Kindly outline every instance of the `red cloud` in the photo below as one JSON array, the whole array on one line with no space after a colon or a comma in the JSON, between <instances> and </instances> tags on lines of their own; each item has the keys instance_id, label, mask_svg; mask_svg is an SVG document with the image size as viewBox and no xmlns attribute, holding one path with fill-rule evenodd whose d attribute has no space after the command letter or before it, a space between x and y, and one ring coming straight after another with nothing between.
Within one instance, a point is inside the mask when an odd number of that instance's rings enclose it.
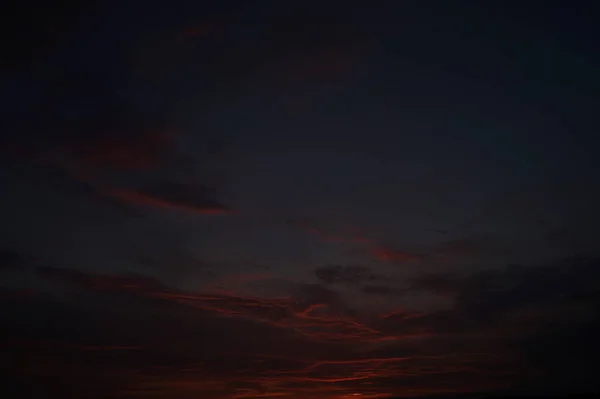
<instances>
[{"instance_id":1,"label":"red cloud","mask_svg":"<svg viewBox=\"0 0 600 399\"><path fill-rule=\"evenodd\" d=\"M374 240L363 236L354 232L348 235L333 234L307 224L303 223L299 225L303 230L320 239L327 242L333 242L344 243L361 247L366 249L373 258L380 261L394 263L419 261L423 259L423 255L405 251L391 249L378 243Z\"/></svg>"},{"instance_id":2,"label":"red cloud","mask_svg":"<svg viewBox=\"0 0 600 399\"><path fill-rule=\"evenodd\" d=\"M375 259L385 262L403 262L418 261L422 257L416 254L398 250L394 250L384 247L376 246L371 249L371 253Z\"/></svg>"},{"instance_id":3,"label":"red cloud","mask_svg":"<svg viewBox=\"0 0 600 399\"><path fill-rule=\"evenodd\" d=\"M135 275L99 275L58 268L36 268L38 275L67 285L59 292L68 293L67 286L84 288L77 292L78 303L84 301L87 294L94 293L93 310L108 293L118 294L111 297L108 323L92 322L104 331L114 329L128 332L110 335L127 339L121 342L90 343L78 339L79 344L36 341L32 342L23 341L11 347L35 366L34 373L44 373L54 380L66 372L73 372L79 362L93 366L80 368L81 378L103 373L103 366L117 371L121 377L118 392L125 396L151 396L161 398L259 398L292 394L299 397L328 399L350 397L383 397L404 392L407 387L423 393L441 391L445 392L473 390L485 385L485 372L476 367L485 367L469 356L459 357L453 354L454 345L439 353L428 339L437 336L402 326L409 320L418 320L420 316L404 312L389 315L384 319L365 319L339 314L325 303L315 302L304 304L292 298L265 298L240 295L192 294L170 289L149 278ZM116 311L112 302L117 297L129 305ZM466 385L475 374L481 386ZM68 356L71 367L60 361L62 354ZM367 350L383 346L386 350ZM83 321L95 316L91 312ZM455 381L448 386L447 380Z\"/></svg>"},{"instance_id":4,"label":"red cloud","mask_svg":"<svg viewBox=\"0 0 600 399\"><path fill-rule=\"evenodd\" d=\"M66 269L48 268L38 268L38 272L47 277L76 284L103 291L125 291L152 298L156 298L189 306L221 316L243 318L291 331L304 337L309 340L322 341L371 341L375 342L385 339L401 339L401 336L393 337L362 322L343 315L338 315L328 309L328 305L321 303L302 305L293 298L264 298L227 294L191 294L173 291L161 286L152 280L129 276L94 275ZM315 310L323 310L316 314Z\"/></svg>"},{"instance_id":5,"label":"red cloud","mask_svg":"<svg viewBox=\"0 0 600 399\"><path fill-rule=\"evenodd\" d=\"M127 203L136 205L179 210L194 213L206 215L229 215L233 214L233 211L215 202L213 203L201 203L195 204L192 202L187 203L183 202L179 202L165 198L156 197L139 191L131 190L106 190L105 194L111 197L116 198Z\"/></svg>"}]
</instances>

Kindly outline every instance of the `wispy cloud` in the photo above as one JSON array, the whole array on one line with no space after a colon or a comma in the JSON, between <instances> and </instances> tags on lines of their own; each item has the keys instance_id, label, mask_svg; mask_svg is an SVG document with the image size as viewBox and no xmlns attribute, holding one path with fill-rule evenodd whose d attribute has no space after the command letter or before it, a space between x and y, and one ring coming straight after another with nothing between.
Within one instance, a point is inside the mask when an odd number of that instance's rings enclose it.
<instances>
[{"instance_id":1,"label":"wispy cloud","mask_svg":"<svg viewBox=\"0 0 600 399\"><path fill-rule=\"evenodd\" d=\"M315 269L315 276L321 281L326 284L338 284L355 285L361 283L376 281L384 278L380 275L372 271L368 267L355 265L326 265Z\"/></svg>"},{"instance_id":2,"label":"wispy cloud","mask_svg":"<svg viewBox=\"0 0 600 399\"><path fill-rule=\"evenodd\" d=\"M195 213L209 215L229 215L234 214L232 210L212 197L205 186L170 183L164 183L136 190L132 189L121 189L107 190L105 195L124 201L124 202L136 205L180 210Z\"/></svg>"},{"instance_id":3,"label":"wispy cloud","mask_svg":"<svg viewBox=\"0 0 600 399\"><path fill-rule=\"evenodd\" d=\"M545 330L547 318L526 316L531 305L555 307L566 299L580 303L594 303L594 268L592 263L567 263L538 268L512 268L467 276L416 279L412 289L425 290L438 289L438 281L456 281L451 292L457 302L453 308L428 313L400 310L381 315L351 313L337 305L343 300L325 285L297 283L289 289L291 297L261 297L231 293L195 293L179 291L141 275L95 274L55 267L28 268L39 278L57 285L50 292L71 298L65 304L47 302L49 296L41 291L21 299L11 299L14 310L7 313L12 331L38 311L45 307L45 317L57 317L67 311L75 315L87 313L83 318L61 316L64 343L56 343L56 331L48 335L49 341L22 341L19 350L38 356L47 351L77 353L77 361L100 362L98 371L118 360L106 356L119 356L120 376L117 390L128 395L186 396L221 397L260 397L270 394L301 393L308 397L338 397L356 392L375 397L410 389L421 394L441 392L464 392L481 389L495 389L516 379L508 370L528 368L527 364L517 360L519 354L527 353L535 362L539 352L527 340L542 331L560 331L559 327ZM84 327L88 323L101 325L101 335L80 335L75 341L68 331L95 331ZM529 322L518 326L501 324L518 313ZM57 364L54 370L43 368L54 377L65 368ZM376 292L387 294L386 289L375 288ZM475 376L479 376L475 385L470 382ZM66 328L73 323L83 326ZM556 348L553 352L565 358ZM39 325L44 332L49 326Z\"/></svg>"}]
</instances>

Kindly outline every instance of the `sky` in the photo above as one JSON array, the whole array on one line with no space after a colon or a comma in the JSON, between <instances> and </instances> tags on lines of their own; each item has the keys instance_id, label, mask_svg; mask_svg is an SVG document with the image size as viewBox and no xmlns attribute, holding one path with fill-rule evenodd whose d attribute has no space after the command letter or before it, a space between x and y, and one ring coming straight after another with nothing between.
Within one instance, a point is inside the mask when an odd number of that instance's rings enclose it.
<instances>
[{"instance_id":1,"label":"sky","mask_svg":"<svg viewBox=\"0 0 600 399\"><path fill-rule=\"evenodd\" d=\"M266 1L168 2L127 0L77 6L61 1L29 7L15 5L3 18L5 58L1 67L3 129L0 162L0 302L3 397L126 398L382 398L469 394L504 395L588 393L600 390L593 368L600 353L600 287L598 121L595 109L600 92L593 6L579 1L512 2L380 1Z\"/></svg>"}]
</instances>

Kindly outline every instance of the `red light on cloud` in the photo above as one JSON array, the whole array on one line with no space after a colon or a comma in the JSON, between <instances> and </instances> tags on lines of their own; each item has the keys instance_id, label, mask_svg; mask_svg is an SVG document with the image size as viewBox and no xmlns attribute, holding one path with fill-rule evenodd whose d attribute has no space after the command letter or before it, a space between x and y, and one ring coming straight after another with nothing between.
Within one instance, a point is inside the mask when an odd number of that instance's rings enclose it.
<instances>
[{"instance_id":1,"label":"red light on cloud","mask_svg":"<svg viewBox=\"0 0 600 399\"><path fill-rule=\"evenodd\" d=\"M375 259L385 262L407 262L420 260L419 256L408 252L397 250L393 250L383 247L375 247L371 249L371 253Z\"/></svg>"},{"instance_id":2,"label":"red light on cloud","mask_svg":"<svg viewBox=\"0 0 600 399\"><path fill-rule=\"evenodd\" d=\"M174 202L164 199L154 197L132 190L110 190L105 193L112 197L117 198L125 202L132 204L157 208L172 209L204 215L232 215L234 212L224 207L216 205L209 206L186 204Z\"/></svg>"}]
</instances>

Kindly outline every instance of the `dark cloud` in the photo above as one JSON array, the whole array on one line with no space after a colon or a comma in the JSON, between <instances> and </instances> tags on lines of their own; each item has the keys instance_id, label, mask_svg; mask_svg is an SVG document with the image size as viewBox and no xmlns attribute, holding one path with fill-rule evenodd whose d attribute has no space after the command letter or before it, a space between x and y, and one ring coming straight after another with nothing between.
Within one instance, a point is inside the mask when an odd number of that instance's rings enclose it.
<instances>
[{"instance_id":1,"label":"dark cloud","mask_svg":"<svg viewBox=\"0 0 600 399\"><path fill-rule=\"evenodd\" d=\"M69 193L85 201L101 202L136 214L135 207L127 206L127 202L142 202L156 206L187 207L206 213L228 213L223 205L208 197L205 189L187 187L187 192L173 184L167 190L159 183L138 191L134 189L117 189L136 180L153 181L164 179L164 173L180 178L184 175L187 181L207 180L207 163L187 157L177 148L173 139L178 132L169 119L165 108L155 109L152 104L140 105L128 88L131 71L128 53L121 50L129 45L135 33L128 30L118 39L104 30L121 29L121 25L107 28L107 16L90 13L89 30L77 40L70 39L36 62L40 64L23 75L15 75L15 85L7 85L6 102L6 133L2 138L2 151L13 173L23 174L21 169L26 168L34 179L43 179L51 172L54 176L43 183L62 190L69 184ZM221 149L213 145L214 158ZM31 18L37 18L38 11L31 11ZM87 12L96 7L83 8L79 11ZM19 13L26 12L17 7Z\"/></svg>"},{"instance_id":2,"label":"dark cloud","mask_svg":"<svg viewBox=\"0 0 600 399\"><path fill-rule=\"evenodd\" d=\"M158 274L168 279L188 279L191 275L196 276L214 277L216 272L215 265L189 253L191 252L176 244L167 250L160 248L141 248L137 251L127 251L134 252L131 256L131 260L141 265L150 273Z\"/></svg>"},{"instance_id":3,"label":"dark cloud","mask_svg":"<svg viewBox=\"0 0 600 399\"><path fill-rule=\"evenodd\" d=\"M401 294L401 291L397 288L391 286L385 285L366 285L362 287L362 292L368 294L384 296L399 295Z\"/></svg>"},{"instance_id":4,"label":"dark cloud","mask_svg":"<svg viewBox=\"0 0 600 399\"><path fill-rule=\"evenodd\" d=\"M29 158L30 165L17 165L11 168L11 172L18 175L24 181L72 194L78 198L107 206L122 213L134 216L140 214L139 205L157 208L174 208L191 212L207 214L231 214L232 210L216 199L217 189L215 185L167 182L150 184L140 189L130 188L122 188L118 181L128 177L130 172L140 172L144 174L145 179L157 180L156 172L165 173L167 167L172 169L171 174L189 175L190 163L180 156L170 145L171 136L161 132L146 131L138 134L134 133L119 135L106 134L88 137L77 141L66 141L54 151L50 150ZM202 166L198 165L193 180L207 178L201 172Z\"/></svg>"},{"instance_id":5,"label":"dark cloud","mask_svg":"<svg viewBox=\"0 0 600 399\"><path fill-rule=\"evenodd\" d=\"M328 265L326 266L318 267L315 271L315 276L321 281L326 284L339 284L354 285L366 282L374 281L382 279L383 277L371 271L370 268L364 266L350 265Z\"/></svg>"},{"instance_id":6,"label":"dark cloud","mask_svg":"<svg viewBox=\"0 0 600 399\"><path fill-rule=\"evenodd\" d=\"M12 269L17 267L21 264L23 260L21 255L16 252L7 250L0 250L0 270L7 269Z\"/></svg>"},{"instance_id":7,"label":"dark cloud","mask_svg":"<svg viewBox=\"0 0 600 399\"><path fill-rule=\"evenodd\" d=\"M427 274L421 274L411 279L410 285L410 289L418 291L428 291L437 295L446 296L454 295L459 292L462 287L463 278L459 276L455 276L449 273L442 274L438 273L431 273Z\"/></svg>"},{"instance_id":8,"label":"dark cloud","mask_svg":"<svg viewBox=\"0 0 600 399\"><path fill-rule=\"evenodd\" d=\"M228 145L224 140L213 139L208 141L206 150L208 155L215 158L220 159L225 158L228 154L229 150Z\"/></svg>"},{"instance_id":9,"label":"dark cloud","mask_svg":"<svg viewBox=\"0 0 600 399\"><path fill-rule=\"evenodd\" d=\"M312 224L305 221L300 221L293 224L323 241L341 243L352 245L369 254L369 256L378 261L388 263L395 263L399 264L419 262L427 257L424 254L402 249L393 248L378 242L371 238L367 237L355 230L344 233L339 233L328 231L322 228L316 227Z\"/></svg>"},{"instance_id":10,"label":"dark cloud","mask_svg":"<svg viewBox=\"0 0 600 399\"><path fill-rule=\"evenodd\" d=\"M531 366L538 371L535 380L522 382L520 385L538 393L546 394L551 393L564 394L598 392L600 385L596 377L597 361L600 355L600 345L598 337L600 336L600 295L598 291L592 296L588 296L585 300L593 304L593 309L587 309L591 314L582 321L576 321L568 323L560 322L551 322L539 333L518 341L517 348L524 356Z\"/></svg>"},{"instance_id":11,"label":"dark cloud","mask_svg":"<svg viewBox=\"0 0 600 399\"><path fill-rule=\"evenodd\" d=\"M422 248L418 251L413 249L400 249L390 246L378 244L372 246L369 250L372 257L377 260L382 262L402 264L409 263L417 263L430 260L457 260L471 257L490 256L497 257L507 255L510 251L502 244L500 240L489 237L477 237L475 238L463 238L444 241Z\"/></svg>"},{"instance_id":12,"label":"dark cloud","mask_svg":"<svg viewBox=\"0 0 600 399\"><path fill-rule=\"evenodd\" d=\"M534 267L513 267L462 277L454 292L455 307L440 311L417 313L408 310L391 312L376 319L360 316L346 308L341 298L326 285L298 283L288 288L292 298L261 298L244 295L183 292L166 286L152 278L134 274L93 274L65 268L32 265L34 276L52 285L35 285L31 295L18 300L2 298L3 317L9 327L2 333L13 349L9 357L26 359L39 365L37 370L48 377L42 385L54 381L60 383L59 373L75 373L70 367L87 364L77 370L84 382L96 374L106 379L107 397L121 390L160 395L218 397L241 389L257 395L264 391L293 389L313 397L348 394L359 388L364 392L361 381L376 382L373 393L401 391L405 388L431 393L452 388L462 392L518 384L520 376L542 374L557 380L556 387L575 382L591 388L592 363L585 360L585 355L597 351L598 263L592 260L570 260L546 266ZM34 378L32 370L13 369L14 378ZM53 363L41 363L41 358L62 352ZM431 289L430 278L420 282L421 289ZM331 384L332 392L319 387L323 383ZM469 382L477 375L479 379L476 387ZM69 359L69 366L57 359ZM49 317L53 320L52 326L45 322ZM568 315L578 309L578 315ZM520 371L513 376L511 369Z\"/></svg>"},{"instance_id":13,"label":"dark cloud","mask_svg":"<svg viewBox=\"0 0 600 399\"><path fill-rule=\"evenodd\" d=\"M516 380L520 391L557 392L597 391L598 387L593 371L592 359L598 356L600 348L597 339L600 323L600 261L595 258L569 258L551 264L535 266L510 265L502 269L475 273L469 276L427 275L415 279L413 288L442 293L452 296L455 302L453 309L437 312L412 319L410 323L439 332L444 331L456 333L483 334L489 336L506 334L509 338L503 339L508 349L526 361L520 365L526 368Z\"/></svg>"},{"instance_id":14,"label":"dark cloud","mask_svg":"<svg viewBox=\"0 0 600 399\"><path fill-rule=\"evenodd\" d=\"M259 344L263 351L278 350L285 354L286 340L281 334L267 345L258 343L261 334L272 334L271 329L232 320L218 320L194 311L195 316L176 306L161 307L133 295L122 299L78 293L80 304L75 306L58 303L51 305L47 299L42 299L10 304L14 309L6 313L7 303L2 304L4 319L10 322L10 328L3 331L3 343L9 345L10 351L3 351L2 365L12 364L8 376L14 378L12 382L29 381L56 393L68 393L67 397L87 397L87 391L97 390L88 397L116 397L126 390L138 394L176 394L182 396L191 391L198 395L210 390L210 380L216 381L223 393L235 391L236 375L252 365L256 355L252 350L253 345ZM249 328L247 335L236 338L227 334L234 325L239 329ZM41 319L42 315L57 324L50 329ZM182 329L165 328L163 323L177 323ZM181 378L190 382L187 388L178 384ZM22 394L33 389L16 385ZM198 346L190 348L188 343L198 339ZM6 380L5 391L11 388ZM24 311L29 317L19 316ZM238 356L227 355L230 351ZM69 376L75 380L68 382Z\"/></svg>"},{"instance_id":15,"label":"dark cloud","mask_svg":"<svg viewBox=\"0 0 600 399\"><path fill-rule=\"evenodd\" d=\"M35 270L42 278L72 284L78 287L83 287L93 289L98 289L114 291L155 292L159 292L167 290L165 286L154 279L146 276L133 273L127 274L112 275L92 274L72 269L46 266L37 266Z\"/></svg>"},{"instance_id":16,"label":"dark cloud","mask_svg":"<svg viewBox=\"0 0 600 399\"><path fill-rule=\"evenodd\" d=\"M16 302L1 301L3 317L9 327L1 332L13 352L2 361L18 359L37 366L27 369L13 368L10 375L17 380L37 381L52 392L64 392L62 375L78 375L82 385L74 384L73 389L80 393L94 381L104 384L100 394L110 397L124 391L133 393L183 397L197 395L208 397L231 395L239 389L258 394L264 391L282 392L292 389L307 393L308 398L347 394L356 390L365 379L381 379L386 383L407 373L418 372L421 364L404 356L371 356L353 349L360 346L405 339L389 331L380 331L364 320L337 311L338 297L330 290L319 285L296 285L294 298L260 298L245 296L185 293L164 286L153 279L138 275L103 275L47 266L38 266L32 269L39 278L51 284L41 286L29 297ZM320 386L328 383L333 391ZM43 321L53 319L52 325Z\"/></svg>"},{"instance_id":17,"label":"dark cloud","mask_svg":"<svg viewBox=\"0 0 600 399\"><path fill-rule=\"evenodd\" d=\"M379 261L390 263L397 263L416 262L420 261L424 259L423 255L411 251L407 251L398 249L393 249L389 247L385 246L378 245L371 248L370 251L373 258Z\"/></svg>"},{"instance_id":18,"label":"dark cloud","mask_svg":"<svg viewBox=\"0 0 600 399\"><path fill-rule=\"evenodd\" d=\"M573 258L548 265L524 267L517 265L511 265L499 271L480 272L467 278L457 298L462 309L477 317L487 319L495 317L519 307L529 304L559 303L597 289L600 283L600 268L597 267L598 261L594 259L580 259Z\"/></svg>"},{"instance_id":19,"label":"dark cloud","mask_svg":"<svg viewBox=\"0 0 600 399\"><path fill-rule=\"evenodd\" d=\"M429 291L453 297L457 300L457 308L482 317L493 318L516 308L533 303L544 303L559 302L595 289L600 281L600 273L595 259L577 258L568 259L547 265L532 266L510 265L498 270L490 270L471 274L453 275L449 273L437 274L433 273L423 274L413 278L410 289Z\"/></svg>"},{"instance_id":20,"label":"dark cloud","mask_svg":"<svg viewBox=\"0 0 600 399\"><path fill-rule=\"evenodd\" d=\"M433 250L434 254L460 257L458 256L470 256L479 255L483 253L497 252L501 252L497 242L491 239L481 238L465 238L459 239L445 241L437 245Z\"/></svg>"},{"instance_id":21,"label":"dark cloud","mask_svg":"<svg viewBox=\"0 0 600 399\"><path fill-rule=\"evenodd\" d=\"M106 169L110 169L118 171L139 170L146 170L164 166L173 154L171 141L172 137L170 133L157 131L157 128L149 128L145 131L125 126L121 132L108 132L100 136L88 138L72 144L65 145L62 150L62 155L68 158L63 162L69 162L85 170L96 171Z\"/></svg>"},{"instance_id":22,"label":"dark cloud","mask_svg":"<svg viewBox=\"0 0 600 399\"><path fill-rule=\"evenodd\" d=\"M363 335L376 337L378 332L337 314L338 298L335 292L319 285L311 284L297 284L292 290L294 297L286 299L270 298L261 298L230 293L218 294L192 294L166 287L155 279L135 274L120 274L112 275L87 273L71 269L43 266L35 267L36 274L45 280L54 281L62 286L66 284L79 292L83 289L101 293L116 293L120 295L128 295L140 296L155 304L162 304L166 306L180 305L221 317L234 317L252 321L276 328L291 329L311 340L343 340L362 339ZM318 315L312 313L317 309L321 309ZM321 311L326 308L326 312Z\"/></svg>"},{"instance_id":23,"label":"dark cloud","mask_svg":"<svg viewBox=\"0 0 600 399\"><path fill-rule=\"evenodd\" d=\"M214 198L214 193L208 187L200 185L184 184L169 182L159 184L136 190L109 190L107 194L128 203L144 206L148 206L162 208L172 208L202 214L224 215L232 213L232 210Z\"/></svg>"},{"instance_id":24,"label":"dark cloud","mask_svg":"<svg viewBox=\"0 0 600 399\"><path fill-rule=\"evenodd\" d=\"M339 300L337 293L329 288L319 284L295 284L291 291L296 293L297 298L306 306L321 305L332 305Z\"/></svg>"}]
</instances>

